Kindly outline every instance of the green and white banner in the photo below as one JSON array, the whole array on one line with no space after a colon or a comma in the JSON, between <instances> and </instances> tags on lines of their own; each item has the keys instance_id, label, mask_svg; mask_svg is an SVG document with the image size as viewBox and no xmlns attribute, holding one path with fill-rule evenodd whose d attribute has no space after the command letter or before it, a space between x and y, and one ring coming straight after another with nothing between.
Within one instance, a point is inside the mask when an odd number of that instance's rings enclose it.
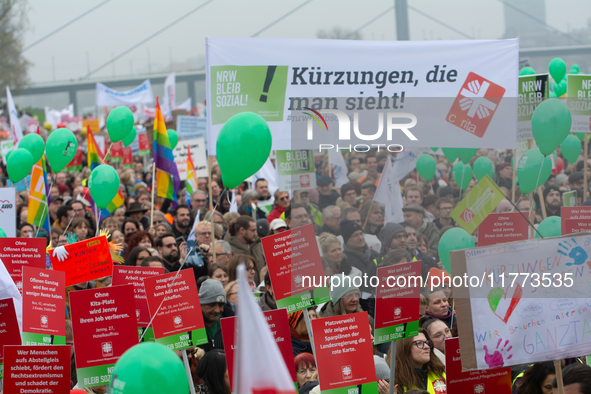
<instances>
[{"instance_id":1,"label":"green and white banner","mask_svg":"<svg viewBox=\"0 0 591 394\"><path fill-rule=\"evenodd\" d=\"M569 74L567 78L567 104L572 116L572 121L571 132L578 132L591 133L591 75L571 75Z\"/></svg>"},{"instance_id":2,"label":"green and white banner","mask_svg":"<svg viewBox=\"0 0 591 394\"><path fill-rule=\"evenodd\" d=\"M279 189L292 192L296 190L305 189L316 189L316 182L313 150L279 150L277 154L276 164L277 166Z\"/></svg>"}]
</instances>

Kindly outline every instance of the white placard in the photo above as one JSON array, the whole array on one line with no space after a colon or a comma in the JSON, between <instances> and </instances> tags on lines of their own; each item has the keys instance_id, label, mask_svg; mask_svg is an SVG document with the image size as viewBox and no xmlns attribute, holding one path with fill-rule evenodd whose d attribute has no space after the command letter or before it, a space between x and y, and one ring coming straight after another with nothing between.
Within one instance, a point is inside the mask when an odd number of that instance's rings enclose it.
<instances>
[{"instance_id":1,"label":"white placard","mask_svg":"<svg viewBox=\"0 0 591 394\"><path fill-rule=\"evenodd\" d=\"M208 176L207 165L207 157L205 151L205 142L203 138L199 138L183 141L179 141L173 152L174 157L176 162L179 174L181 180L186 180L187 176L187 166L188 146L190 146L191 155L195 169L197 177L204 177Z\"/></svg>"}]
</instances>

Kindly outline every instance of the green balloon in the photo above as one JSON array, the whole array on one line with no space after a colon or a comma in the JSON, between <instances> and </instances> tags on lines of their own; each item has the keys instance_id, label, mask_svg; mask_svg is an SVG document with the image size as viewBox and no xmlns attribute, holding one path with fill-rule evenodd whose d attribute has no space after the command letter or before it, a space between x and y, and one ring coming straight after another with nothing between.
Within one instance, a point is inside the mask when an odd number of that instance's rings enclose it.
<instances>
[{"instance_id":1,"label":"green balloon","mask_svg":"<svg viewBox=\"0 0 591 394\"><path fill-rule=\"evenodd\" d=\"M173 129L168 129L167 132L169 140L171 147L172 151L177 146L179 139L177 132Z\"/></svg>"},{"instance_id":2,"label":"green balloon","mask_svg":"<svg viewBox=\"0 0 591 394\"><path fill-rule=\"evenodd\" d=\"M453 162L459 157L460 151L458 148L442 148L442 151L447 159L451 162Z\"/></svg>"},{"instance_id":3,"label":"green balloon","mask_svg":"<svg viewBox=\"0 0 591 394\"><path fill-rule=\"evenodd\" d=\"M435 174L436 170L436 164L435 160L431 155L427 154L423 154L418 157L416 165L417 171L421 177L423 177L427 182L432 180Z\"/></svg>"},{"instance_id":4,"label":"green balloon","mask_svg":"<svg viewBox=\"0 0 591 394\"><path fill-rule=\"evenodd\" d=\"M219 133L216 144L216 153L221 172L223 184L229 189L239 186L244 180L257 172L264 164L268 158L271 150L272 138L267 122L259 115L251 112L244 112L235 115L226 122Z\"/></svg>"},{"instance_id":5,"label":"green balloon","mask_svg":"<svg viewBox=\"0 0 591 394\"><path fill-rule=\"evenodd\" d=\"M131 131L122 141L124 146L127 147L131 145L135 139L137 134L136 128L134 126Z\"/></svg>"},{"instance_id":6,"label":"green balloon","mask_svg":"<svg viewBox=\"0 0 591 394\"><path fill-rule=\"evenodd\" d=\"M525 67L521 69L519 73L520 76L529 75L534 75L535 73L534 69L530 67Z\"/></svg>"},{"instance_id":7,"label":"green balloon","mask_svg":"<svg viewBox=\"0 0 591 394\"><path fill-rule=\"evenodd\" d=\"M431 147L430 149L434 152L437 152L439 148L435 147Z\"/></svg>"},{"instance_id":8,"label":"green balloon","mask_svg":"<svg viewBox=\"0 0 591 394\"><path fill-rule=\"evenodd\" d=\"M572 133L580 140L578 141L584 142L586 134L587 133L579 132L574 132L576 133Z\"/></svg>"},{"instance_id":9,"label":"green balloon","mask_svg":"<svg viewBox=\"0 0 591 394\"><path fill-rule=\"evenodd\" d=\"M103 164L98 166L90 173L89 182L88 181L90 194L94 201L97 207L101 209L106 208L117 194L119 189L120 181L119 176L113 167L107 164Z\"/></svg>"},{"instance_id":10,"label":"green balloon","mask_svg":"<svg viewBox=\"0 0 591 394\"><path fill-rule=\"evenodd\" d=\"M458 148L459 152L459 156L461 160L464 164L468 164L470 161L478 151L478 148Z\"/></svg>"},{"instance_id":11,"label":"green balloon","mask_svg":"<svg viewBox=\"0 0 591 394\"><path fill-rule=\"evenodd\" d=\"M12 154L14 151L15 150L11 150L7 152L5 156L5 158L6 162L7 162L9 158ZM584 133L580 133L578 134L582 134Z\"/></svg>"},{"instance_id":12,"label":"green balloon","mask_svg":"<svg viewBox=\"0 0 591 394\"><path fill-rule=\"evenodd\" d=\"M580 70L579 65L575 64L574 63L571 67L571 74L575 74L579 73Z\"/></svg>"},{"instance_id":13,"label":"green balloon","mask_svg":"<svg viewBox=\"0 0 591 394\"><path fill-rule=\"evenodd\" d=\"M528 194L533 191L538 187L544 184L551 174L552 168L552 164L550 159L542 155L539 148L534 148L527 151L521 156L516 169L518 179L520 181L519 186L523 195Z\"/></svg>"},{"instance_id":14,"label":"green balloon","mask_svg":"<svg viewBox=\"0 0 591 394\"><path fill-rule=\"evenodd\" d=\"M77 142L76 138L72 132L65 128L61 128L52 132L49 136L46 143L46 155L52 170L56 173L62 171L73 159L77 150Z\"/></svg>"},{"instance_id":15,"label":"green balloon","mask_svg":"<svg viewBox=\"0 0 591 394\"><path fill-rule=\"evenodd\" d=\"M473 171L476 178L478 181L486 175L488 175L492 179L494 175L495 171L494 164L487 156L482 156L475 160L473 167Z\"/></svg>"},{"instance_id":16,"label":"green balloon","mask_svg":"<svg viewBox=\"0 0 591 394\"><path fill-rule=\"evenodd\" d=\"M450 255L451 250L452 251L473 248L475 247L475 242L471 235L463 229L458 227L447 230L440 239L438 247L438 253L440 260L447 271L451 274Z\"/></svg>"},{"instance_id":17,"label":"green balloon","mask_svg":"<svg viewBox=\"0 0 591 394\"><path fill-rule=\"evenodd\" d=\"M7 171L10 179L13 183L17 183L26 177L31 171L34 164L33 158L31 154L28 150L21 148L15 150L8 160L7 165Z\"/></svg>"},{"instance_id":18,"label":"green balloon","mask_svg":"<svg viewBox=\"0 0 591 394\"><path fill-rule=\"evenodd\" d=\"M6 238L7 236L7 235L3 229L1 227L0 230L0 238Z\"/></svg>"},{"instance_id":19,"label":"green balloon","mask_svg":"<svg viewBox=\"0 0 591 394\"><path fill-rule=\"evenodd\" d=\"M133 128L134 123L134 119L132 111L128 107L122 106L118 106L111 111L108 116L106 123L108 133L110 138L112 142L117 142L121 141L130 133Z\"/></svg>"},{"instance_id":20,"label":"green balloon","mask_svg":"<svg viewBox=\"0 0 591 394\"><path fill-rule=\"evenodd\" d=\"M555 58L553 59L552 59L549 65L549 71L554 81L558 81L558 82L562 80L566 73L567 69L565 62L561 59L559 58Z\"/></svg>"},{"instance_id":21,"label":"green balloon","mask_svg":"<svg viewBox=\"0 0 591 394\"><path fill-rule=\"evenodd\" d=\"M473 176L472 167L469 165L458 162L453 167L452 171L452 175L453 179L459 187L463 190L467 189Z\"/></svg>"},{"instance_id":22,"label":"green balloon","mask_svg":"<svg viewBox=\"0 0 591 394\"><path fill-rule=\"evenodd\" d=\"M180 393L184 394L189 392L189 384L183 364L178 356L164 345L153 342L145 342L134 346L127 350L116 363L112 375L112 381L109 387L114 389L109 393L124 394L143 394Z\"/></svg>"},{"instance_id":23,"label":"green balloon","mask_svg":"<svg viewBox=\"0 0 591 394\"><path fill-rule=\"evenodd\" d=\"M553 91L556 95L556 97L560 97L564 95L566 93L567 89L567 85L565 81L561 81L560 83L556 83L556 81L553 85Z\"/></svg>"},{"instance_id":24,"label":"green balloon","mask_svg":"<svg viewBox=\"0 0 591 394\"><path fill-rule=\"evenodd\" d=\"M42 158L45 150L45 143L43 139L40 135L34 133L30 133L23 137L19 142L18 148L23 148L30 152L33 158L33 162L36 163Z\"/></svg>"},{"instance_id":25,"label":"green balloon","mask_svg":"<svg viewBox=\"0 0 591 394\"><path fill-rule=\"evenodd\" d=\"M535 110L531 120L532 133L541 153L546 156L552 153L566 138L570 132L572 121L572 116L566 104L558 99L548 99L539 104Z\"/></svg>"},{"instance_id":26,"label":"green balloon","mask_svg":"<svg viewBox=\"0 0 591 394\"><path fill-rule=\"evenodd\" d=\"M561 218L556 216L550 216L543 220L539 225L537 229L538 230L535 235L535 238L540 238L540 234L545 238L561 236Z\"/></svg>"},{"instance_id":27,"label":"green balloon","mask_svg":"<svg viewBox=\"0 0 591 394\"><path fill-rule=\"evenodd\" d=\"M555 98L557 97L556 92L552 91L550 91L549 96L551 98Z\"/></svg>"},{"instance_id":28,"label":"green balloon","mask_svg":"<svg viewBox=\"0 0 591 394\"><path fill-rule=\"evenodd\" d=\"M582 151L582 146L581 142L578 137L570 133L560 146L561 152L565 159L570 163L575 163Z\"/></svg>"}]
</instances>

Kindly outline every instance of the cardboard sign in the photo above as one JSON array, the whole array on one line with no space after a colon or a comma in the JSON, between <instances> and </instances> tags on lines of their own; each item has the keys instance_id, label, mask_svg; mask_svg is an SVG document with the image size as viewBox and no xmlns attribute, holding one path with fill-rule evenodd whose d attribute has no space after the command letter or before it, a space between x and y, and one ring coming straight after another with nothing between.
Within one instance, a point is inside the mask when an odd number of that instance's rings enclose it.
<instances>
[{"instance_id":1,"label":"cardboard sign","mask_svg":"<svg viewBox=\"0 0 591 394\"><path fill-rule=\"evenodd\" d=\"M450 216L465 230L471 235L494 208L505 198L504 194L494 182L486 174L460 202L452 212Z\"/></svg>"},{"instance_id":2,"label":"cardboard sign","mask_svg":"<svg viewBox=\"0 0 591 394\"><path fill-rule=\"evenodd\" d=\"M43 238L0 238L0 256L17 287L22 295L23 287L22 279L23 271L23 267L45 268L46 240Z\"/></svg>"},{"instance_id":3,"label":"cardboard sign","mask_svg":"<svg viewBox=\"0 0 591 394\"><path fill-rule=\"evenodd\" d=\"M511 394L511 368L491 369L467 372L462 372L462 365L460 351L460 343L458 338L445 339L445 360L447 388L447 393L484 393L507 394Z\"/></svg>"},{"instance_id":4,"label":"cardboard sign","mask_svg":"<svg viewBox=\"0 0 591 394\"><path fill-rule=\"evenodd\" d=\"M190 148L192 158L196 174L199 177L203 177L208 175L207 164L207 159L204 138L196 138L198 139L180 140L173 151L174 158L178 168L179 174L181 180L186 180L187 176L187 165L188 149Z\"/></svg>"},{"instance_id":5,"label":"cardboard sign","mask_svg":"<svg viewBox=\"0 0 591 394\"><path fill-rule=\"evenodd\" d=\"M4 393L36 393L61 394L70 392L70 346L62 345L49 347L27 346L5 346L5 368L6 375L3 384Z\"/></svg>"},{"instance_id":6,"label":"cardboard sign","mask_svg":"<svg viewBox=\"0 0 591 394\"><path fill-rule=\"evenodd\" d=\"M591 230L591 206L584 206L578 207L561 207L561 229L562 235L572 234Z\"/></svg>"},{"instance_id":7,"label":"cardboard sign","mask_svg":"<svg viewBox=\"0 0 591 394\"><path fill-rule=\"evenodd\" d=\"M316 188L316 181L313 150L277 150L277 168L279 187L280 190L293 191L304 189Z\"/></svg>"},{"instance_id":8,"label":"cardboard sign","mask_svg":"<svg viewBox=\"0 0 591 394\"><path fill-rule=\"evenodd\" d=\"M58 247L49 251L49 254L54 270L63 271L66 275L66 286L70 286L76 284L112 275L113 264L107 239L104 235L94 238Z\"/></svg>"},{"instance_id":9,"label":"cardboard sign","mask_svg":"<svg viewBox=\"0 0 591 394\"><path fill-rule=\"evenodd\" d=\"M150 321L150 314L148 306L144 284L144 279L165 274L165 268L138 267L114 265L113 270L112 286L127 284L131 284L134 288L135 310L136 311L137 325L141 327L144 327L148 325Z\"/></svg>"},{"instance_id":10,"label":"cardboard sign","mask_svg":"<svg viewBox=\"0 0 591 394\"><path fill-rule=\"evenodd\" d=\"M347 394L361 386L357 393L378 393L372 345L368 315L365 311L351 314L311 320L314 339L314 345L320 386L326 391L330 390L331 394Z\"/></svg>"},{"instance_id":11,"label":"cardboard sign","mask_svg":"<svg viewBox=\"0 0 591 394\"><path fill-rule=\"evenodd\" d=\"M528 239L529 222L518 212L500 214L492 213L488 215L478 228L478 246L487 246L502 243L526 240ZM527 219L529 216L529 212L522 212Z\"/></svg>"},{"instance_id":12,"label":"cardboard sign","mask_svg":"<svg viewBox=\"0 0 591 394\"><path fill-rule=\"evenodd\" d=\"M144 283L150 314L153 319L152 325L156 342L163 344L173 350L179 350L189 347L198 346L208 341L200 305L197 288L192 270L182 270L177 272L144 279Z\"/></svg>"},{"instance_id":13,"label":"cardboard sign","mask_svg":"<svg viewBox=\"0 0 591 394\"><path fill-rule=\"evenodd\" d=\"M134 301L132 284L96 289L69 292L75 347L75 356L77 369L78 385L82 388L108 384L111 379L111 374L116 362L126 350L138 343Z\"/></svg>"},{"instance_id":14,"label":"cardboard sign","mask_svg":"<svg viewBox=\"0 0 591 394\"><path fill-rule=\"evenodd\" d=\"M326 302L330 301L328 289L323 281L324 273L312 223L301 227L262 238L262 244L271 280L273 284L274 293L278 308L286 308L288 313L293 312Z\"/></svg>"},{"instance_id":15,"label":"cardboard sign","mask_svg":"<svg viewBox=\"0 0 591 394\"><path fill-rule=\"evenodd\" d=\"M578 132L591 133L591 75L580 75L568 74L567 79L567 106L568 106L572 116L572 123L571 132Z\"/></svg>"},{"instance_id":16,"label":"cardboard sign","mask_svg":"<svg viewBox=\"0 0 591 394\"><path fill-rule=\"evenodd\" d=\"M23 270L23 336L22 341L23 345L62 345L66 343L64 317L66 313L65 302L65 274L59 271L26 267Z\"/></svg>"},{"instance_id":17,"label":"cardboard sign","mask_svg":"<svg viewBox=\"0 0 591 394\"><path fill-rule=\"evenodd\" d=\"M458 324L463 370L496 368L578 356L591 348L591 338L588 318L591 302L589 295L591 291L591 235L584 234L523 241L451 252L451 265L454 275L454 297L457 314L462 317ZM457 286L455 281L459 276L467 278L468 284Z\"/></svg>"},{"instance_id":18,"label":"cardboard sign","mask_svg":"<svg viewBox=\"0 0 591 394\"><path fill-rule=\"evenodd\" d=\"M2 223L1 227L5 232L7 237L16 237L16 189L13 187L2 187L0 190L0 223Z\"/></svg>"},{"instance_id":19,"label":"cardboard sign","mask_svg":"<svg viewBox=\"0 0 591 394\"><path fill-rule=\"evenodd\" d=\"M17 317L15 312L13 299L13 298L0 300L0 381L2 378L2 374L3 352L4 346L13 345L21 345L21 337L19 329Z\"/></svg>"},{"instance_id":20,"label":"cardboard sign","mask_svg":"<svg viewBox=\"0 0 591 394\"><path fill-rule=\"evenodd\" d=\"M387 342L418 335L419 323L419 317L421 274L421 261L417 261L377 268L377 274L379 281L376 291L375 330L374 335L376 344Z\"/></svg>"},{"instance_id":21,"label":"cardboard sign","mask_svg":"<svg viewBox=\"0 0 591 394\"><path fill-rule=\"evenodd\" d=\"M270 328L288 369L294 382L297 382L293 353L290 332L286 309L276 309L278 310L264 311L263 313ZM228 366L234 366L234 355L236 347L235 338L237 317L229 317L221 319L221 327L224 345L224 349L226 358L226 362ZM233 385L233 368L228 368L231 391L234 392Z\"/></svg>"}]
</instances>

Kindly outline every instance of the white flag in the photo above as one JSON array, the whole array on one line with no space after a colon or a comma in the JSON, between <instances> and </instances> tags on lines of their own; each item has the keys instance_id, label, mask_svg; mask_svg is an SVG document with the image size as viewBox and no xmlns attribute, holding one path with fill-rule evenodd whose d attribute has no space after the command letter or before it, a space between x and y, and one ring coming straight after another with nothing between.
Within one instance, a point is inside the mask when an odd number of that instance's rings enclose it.
<instances>
[{"instance_id":1,"label":"white flag","mask_svg":"<svg viewBox=\"0 0 591 394\"><path fill-rule=\"evenodd\" d=\"M382 173L381 178L373 200L385 204L385 223L391 222L398 223L405 221L402 209L403 203L399 181L394 178L395 172L390 157L388 157L386 164ZM416 157L414 161L416 165Z\"/></svg>"},{"instance_id":2,"label":"white flag","mask_svg":"<svg viewBox=\"0 0 591 394\"><path fill-rule=\"evenodd\" d=\"M268 189L270 194L273 195L278 188L278 176L277 172L269 157L265 163L258 172L254 174L252 180L254 189L254 184L257 180L262 178L266 180L268 184Z\"/></svg>"},{"instance_id":3,"label":"white flag","mask_svg":"<svg viewBox=\"0 0 591 394\"><path fill-rule=\"evenodd\" d=\"M232 199L230 203L231 204L229 210L229 212L238 212L238 207L234 190L232 190Z\"/></svg>"},{"instance_id":4,"label":"white flag","mask_svg":"<svg viewBox=\"0 0 591 394\"><path fill-rule=\"evenodd\" d=\"M74 110L73 103L61 110L56 110L49 107L45 107L45 115L46 121L52 125L52 129L56 129L58 124L62 122L62 115L66 115L71 118L75 117L74 116Z\"/></svg>"},{"instance_id":5,"label":"white flag","mask_svg":"<svg viewBox=\"0 0 591 394\"><path fill-rule=\"evenodd\" d=\"M165 118L168 121L172 120L172 112L175 107L175 83L176 79L174 72L168 76L165 80L164 87L165 92L164 93L162 104L162 111Z\"/></svg>"},{"instance_id":6,"label":"white flag","mask_svg":"<svg viewBox=\"0 0 591 394\"><path fill-rule=\"evenodd\" d=\"M188 112L190 112L192 107L191 104L192 104L191 97L188 97L184 102L179 105L175 105L174 109L177 110L184 110Z\"/></svg>"},{"instance_id":7,"label":"white flag","mask_svg":"<svg viewBox=\"0 0 591 394\"><path fill-rule=\"evenodd\" d=\"M347 176L348 173L348 169L342 154L342 152L338 152L335 150L330 149L328 155L328 159L333 168L334 178L335 182L335 186L339 188L350 181Z\"/></svg>"},{"instance_id":8,"label":"white flag","mask_svg":"<svg viewBox=\"0 0 591 394\"><path fill-rule=\"evenodd\" d=\"M195 241L196 239L196 238L195 234L197 225L200 221L199 219L200 215L200 210L198 210L195 216L194 224L187 239L187 241Z\"/></svg>"},{"instance_id":9,"label":"white flag","mask_svg":"<svg viewBox=\"0 0 591 394\"><path fill-rule=\"evenodd\" d=\"M293 381L275 340L261 310L255 301L249 286L244 265L240 264L237 268L238 283L238 297L240 301L237 312L236 349L234 361L234 386L237 394L255 394L259 393L274 394L295 394Z\"/></svg>"},{"instance_id":10,"label":"white flag","mask_svg":"<svg viewBox=\"0 0 591 394\"><path fill-rule=\"evenodd\" d=\"M9 138L15 141L15 146L23 137L22 130L18 115L14 103L9 87L7 85L6 89L7 93L7 105L9 113L10 131Z\"/></svg>"},{"instance_id":11,"label":"white flag","mask_svg":"<svg viewBox=\"0 0 591 394\"><path fill-rule=\"evenodd\" d=\"M22 337L22 297L20 293L1 259L0 260L0 299L8 299L12 297L20 331Z\"/></svg>"},{"instance_id":12,"label":"white flag","mask_svg":"<svg viewBox=\"0 0 591 394\"><path fill-rule=\"evenodd\" d=\"M401 153L397 154L393 167L394 169L393 180L398 182L416 168L416 163L417 159L421 154L426 153L432 153L431 149L423 148L409 148L411 149L406 149Z\"/></svg>"}]
</instances>

